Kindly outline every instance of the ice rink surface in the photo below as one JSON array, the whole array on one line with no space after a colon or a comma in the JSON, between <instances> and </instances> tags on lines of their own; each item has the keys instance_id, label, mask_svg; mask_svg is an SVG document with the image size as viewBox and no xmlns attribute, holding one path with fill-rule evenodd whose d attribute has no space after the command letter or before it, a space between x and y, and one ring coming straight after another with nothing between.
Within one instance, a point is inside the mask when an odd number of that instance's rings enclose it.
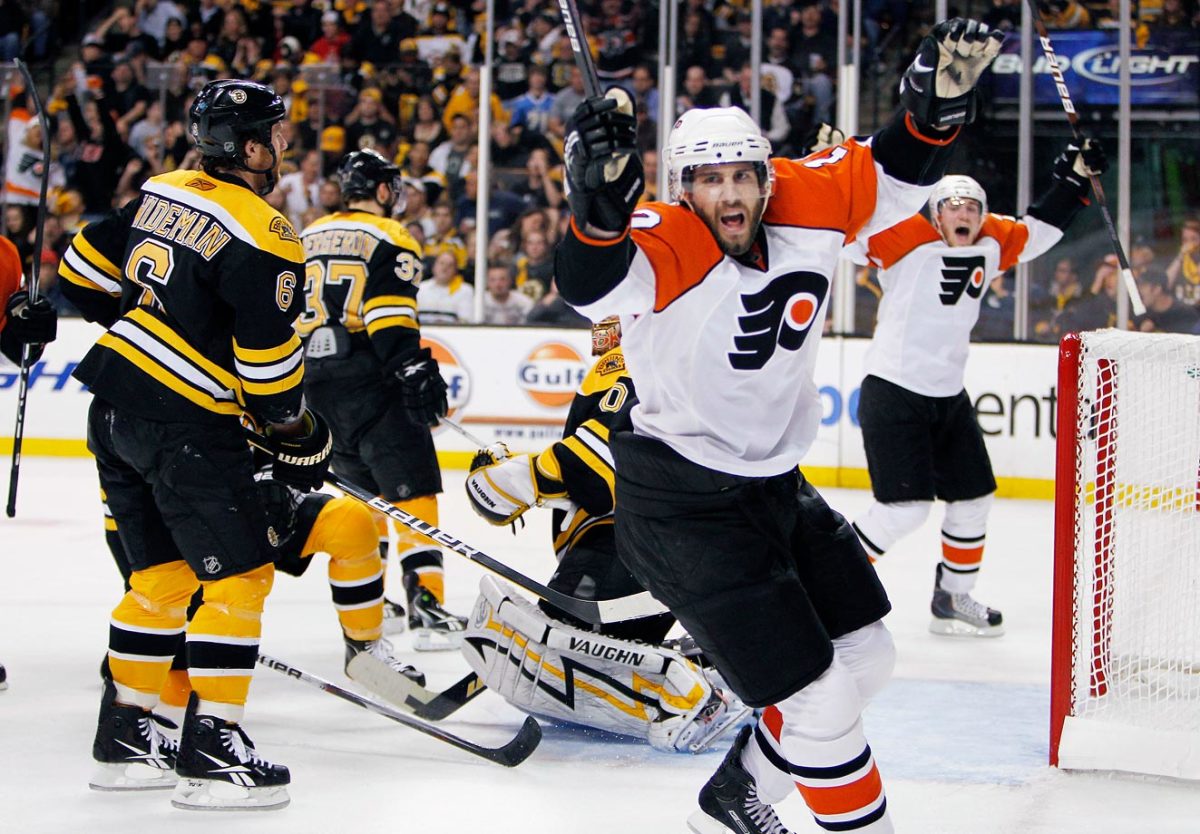
<instances>
[{"instance_id":1,"label":"ice rink surface","mask_svg":"<svg viewBox=\"0 0 1200 834\"><path fill-rule=\"evenodd\" d=\"M108 615L121 593L120 580L103 544L101 510L91 461L27 457L23 465L17 519L0 518L0 660L7 668L11 687L0 695L0 832L214 831L220 834L334 832L548 834L648 834L684 832L696 792L720 761L730 738L700 756L667 755L630 740L546 724L544 741L526 763L508 771L266 669L257 670L245 724L263 755L292 768L291 805L283 811L251 813L185 812L170 807L169 792L102 794L87 789L100 687L97 670L106 645ZM999 500L991 519L984 569L976 597L1004 612L1008 634L996 640L951 640L926 632L941 512L938 508L921 531L896 547L879 567L896 609L887 619L900 651L895 679L866 713L867 736L876 754L898 831L916 834L1122 834L1200 832L1200 786L1131 777L1058 772L1046 766L1051 576L1051 504ZM341 684L342 643L322 563L299 579L280 574L266 608L263 650ZM529 526L517 536L482 523L466 507L461 473L448 472L440 526L542 581L552 569L547 512L529 514ZM499 744L517 730L522 715L487 692L444 723L455 733ZM426 671L436 689L469 671L458 653L415 653L403 634L396 641L404 658ZM474 599L480 569L447 555L449 607L465 614ZM780 806L781 817L796 833L820 831L796 795ZM832 506L852 517L870 500L866 492L827 490Z\"/></svg>"}]
</instances>

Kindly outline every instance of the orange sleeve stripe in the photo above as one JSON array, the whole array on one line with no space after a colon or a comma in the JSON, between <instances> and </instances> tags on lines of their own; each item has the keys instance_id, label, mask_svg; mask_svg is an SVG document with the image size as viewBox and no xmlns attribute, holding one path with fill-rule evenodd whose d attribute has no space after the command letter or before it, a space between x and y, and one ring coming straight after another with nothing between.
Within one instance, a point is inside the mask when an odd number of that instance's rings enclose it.
<instances>
[{"instance_id":1,"label":"orange sleeve stripe","mask_svg":"<svg viewBox=\"0 0 1200 834\"><path fill-rule=\"evenodd\" d=\"M19 290L23 273L23 268L19 253L14 244L5 237L0 237L0 330L2 330L6 322L5 310L9 297Z\"/></svg>"},{"instance_id":2,"label":"orange sleeve stripe","mask_svg":"<svg viewBox=\"0 0 1200 834\"><path fill-rule=\"evenodd\" d=\"M868 246L868 257L881 268L888 269L916 248L927 243L938 241L941 236L924 216L917 214L871 237Z\"/></svg>"},{"instance_id":3,"label":"orange sleeve stripe","mask_svg":"<svg viewBox=\"0 0 1200 834\"><path fill-rule=\"evenodd\" d=\"M780 741L783 723L782 715L778 708L772 705L765 708L762 714L762 721L764 725L777 742Z\"/></svg>"},{"instance_id":4,"label":"orange sleeve stripe","mask_svg":"<svg viewBox=\"0 0 1200 834\"><path fill-rule=\"evenodd\" d=\"M980 546L968 548L961 548L943 542L942 548L944 561L952 564L967 567L977 567L982 561L984 547Z\"/></svg>"},{"instance_id":5,"label":"orange sleeve stripe","mask_svg":"<svg viewBox=\"0 0 1200 834\"><path fill-rule=\"evenodd\" d=\"M850 814L865 808L877 800L882 792L882 781L876 765L872 764L870 771L861 778L848 784L832 787L812 787L797 783L798 788L810 810L815 814L824 815L837 815Z\"/></svg>"},{"instance_id":6,"label":"orange sleeve stripe","mask_svg":"<svg viewBox=\"0 0 1200 834\"><path fill-rule=\"evenodd\" d=\"M1029 231L1027 226L1011 218L1003 217L989 213L982 224L980 236L992 237L1000 244L1000 271L1006 271L1018 263L1020 255L1024 250L1029 238Z\"/></svg>"},{"instance_id":7,"label":"orange sleeve stripe","mask_svg":"<svg viewBox=\"0 0 1200 834\"><path fill-rule=\"evenodd\" d=\"M583 242L593 246L604 247L615 245L624 240L629 234L628 226L623 233L617 237L612 239L603 239L591 237L578 227L575 221L575 217L571 216L569 223L577 238Z\"/></svg>"},{"instance_id":8,"label":"orange sleeve stripe","mask_svg":"<svg viewBox=\"0 0 1200 834\"><path fill-rule=\"evenodd\" d=\"M905 117L905 125L911 135L924 143L941 147L951 144L957 137L962 127L956 126L947 136L944 140L936 139L925 135L918 130L912 118L911 114L906 112Z\"/></svg>"},{"instance_id":9,"label":"orange sleeve stripe","mask_svg":"<svg viewBox=\"0 0 1200 834\"><path fill-rule=\"evenodd\" d=\"M655 275L655 312L661 312L689 290L703 282L707 276L724 258L724 254L705 223L687 207L657 204L652 204L652 210L659 218L659 222L651 228L634 229L631 234L638 248L650 262Z\"/></svg>"},{"instance_id":10,"label":"orange sleeve stripe","mask_svg":"<svg viewBox=\"0 0 1200 834\"><path fill-rule=\"evenodd\" d=\"M843 147L848 151L842 158L812 167L817 160L773 159L776 176L775 190L763 219L766 224L841 231L850 241L876 210L877 179L873 155L869 147L850 139Z\"/></svg>"}]
</instances>

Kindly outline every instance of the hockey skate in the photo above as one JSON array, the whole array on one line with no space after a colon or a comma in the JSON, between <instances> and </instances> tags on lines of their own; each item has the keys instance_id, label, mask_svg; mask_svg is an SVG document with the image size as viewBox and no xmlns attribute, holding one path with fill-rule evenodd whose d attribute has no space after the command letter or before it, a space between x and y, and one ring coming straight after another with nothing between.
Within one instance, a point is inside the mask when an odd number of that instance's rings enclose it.
<instances>
[{"instance_id":1,"label":"hockey skate","mask_svg":"<svg viewBox=\"0 0 1200 834\"><path fill-rule=\"evenodd\" d=\"M4 666L0 663L0 692L8 688L6 671Z\"/></svg>"},{"instance_id":2,"label":"hockey skate","mask_svg":"<svg viewBox=\"0 0 1200 834\"><path fill-rule=\"evenodd\" d=\"M455 615L447 611L428 590L421 586L415 573L405 573L403 580L409 603L408 625L413 634L413 647L418 651L458 650L462 643L466 625L466 618Z\"/></svg>"},{"instance_id":3,"label":"hockey skate","mask_svg":"<svg viewBox=\"0 0 1200 834\"><path fill-rule=\"evenodd\" d=\"M932 633L947 636L998 637L1004 633L1003 617L1000 611L989 608L973 599L969 593L953 593L942 588L943 566L940 562L936 567L935 584L931 604L932 617L929 628Z\"/></svg>"},{"instance_id":4,"label":"hockey skate","mask_svg":"<svg viewBox=\"0 0 1200 834\"><path fill-rule=\"evenodd\" d=\"M167 721L138 706L116 703L116 686L109 680L104 687L93 751L96 766L88 785L94 790L115 791L162 789L174 787L178 779L175 770L179 746L159 729L159 724L170 725Z\"/></svg>"},{"instance_id":5,"label":"hockey skate","mask_svg":"<svg viewBox=\"0 0 1200 834\"><path fill-rule=\"evenodd\" d=\"M759 799L753 778L740 763L740 755L751 737L752 727L748 726L742 728L721 765L699 792L699 809L688 818L688 828L696 834L793 834L780 821L773 808Z\"/></svg>"},{"instance_id":6,"label":"hockey skate","mask_svg":"<svg viewBox=\"0 0 1200 834\"><path fill-rule=\"evenodd\" d=\"M227 722L217 716L197 714L198 699L193 694L184 721L176 768L179 779L172 801L172 806L192 810L271 810L285 807L290 801L286 786L290 783L290 774L287 767L270 763L257 754L251 741L239 724Z\"/></svg>"},{"instance_id":7,"label":"hockey skate","mask_svg":"<svg viewBox=\"0 0 1200 834\"><path fill-rule=\"evenodd\" d=\"M401 604L385 598L383 605L383 631L385 635L402 633L406 628L408 619L407 612Z\"/></svg>"},{"instance_id":8,"label":"hockey skate","mask_svg":"<svg viewBox=\"0 0 1200 834\"><path fill-rule=\"evenodd\" d=\"M676 723L683 720L684 716L676 716L651 723L648 740L655 749L693 753L702 752L729 729L750 715L751 709L743 704L735 695L714 688L708 700L698 713L684 724Z\"/></svg>"},{"instance_id":9,"label":"hockey skate","mask_svg":"<svg viewBox=\"0 0 1200 834\"><path fill-rule=\"evenodd\" d=\"M398 674L423 687L426 679L423 673L393 655L393 648L390 642L384 639L372 641L359 641L346 637L345 674L368 690L387 698L392 689L388 682Z\"/></svg>"}]
</instances>

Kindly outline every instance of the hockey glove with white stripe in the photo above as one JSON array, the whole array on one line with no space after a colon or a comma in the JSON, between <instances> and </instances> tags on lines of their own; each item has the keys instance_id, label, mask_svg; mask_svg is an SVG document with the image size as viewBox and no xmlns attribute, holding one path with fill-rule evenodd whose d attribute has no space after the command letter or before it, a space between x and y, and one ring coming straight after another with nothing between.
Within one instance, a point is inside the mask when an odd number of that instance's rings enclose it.
<instances>
[{"instance_id":1,"label":"hockey glove with white stripe","mask_svg":"<svg viewBox=\"0 0 1200 834\"><path fill-rule=\"evenodd\" d=\"M975 85L981 75L999 53L1005 35L977 21L956 18L936 24L920 43L916 56L901 79L900 96L902 104L918 123L938 128L971 123L976 115L976 100Z\"/></svg>"},{"instance_id":2,"label":"hockey glove with white stripe","mask_svg":"<svg viewBox=\"0 0 1200 834\"><path fill-rule=\"evenodd\" d=\"M300 490L309 491L320 488L328 472L332 447L332 438L328 425L315 413L306 409L301 419L304 435L283 435L269 427L266 432L267 444L273 458L272 471L274 479Z\"/></svg>"},{"instance_id":3,"label":"hockey glove with white stripe","mask_svg":"<svg viewBox=\"0 0 1200 834\"><path fill-rule=\"evenodd\" d=\"M399 381L401 401L411 420L422 425L434 426L448 413L447 385L440 373L440 367L429 348L422 348L403 355L393 362L389 368Z\"/></svg>"},{"instance_id":4,"label":"hockey glove with white stripe","mask_svg":"<svg viewBox=\"0 0 1200 834\"><path fill-rule=\"evenodd\" d=\"M1052 177L1055 182L1070 190L1079 198L1085 201L1090 191L1090 177L1102 175L1108 168L1108 162L1102 146L1099 141L1085 137L1081 147L1073 142L1068 144L1064 152L1056 158L1052 171Z\"/></svg>"},{"instance_id":5,"label":"hockey glove with white stripe","mask_svg":"<svg viewBox=\"0 0 1200 834\"><path fill-rule=\"evenodd\" d=\"M22 290L13 293L5 306L5 322L0 337L0 343L4 354L15 363L20 364L23 345L30 344L29 361L33 362L40 358L45 344L55 340L57 333L57 312L47 299L41 297L33 304L29 303L28 293Z\"/></svg>"},{"instance_id":6,"label":"hockey glove with white stripe","mask_svg":"<svg viewBox=\"0 0 1200 834\"><path fill-rule=\"evenodd\" d=\"M622 232L629 224L629 219L644 190L644 170L636 147L637 126L633 102L624 90L614 87L603 97L588 97L576 109L565 147L567 199L577 227L584 231L589 226L607 232Z\"/></svg>"}]
</instances>

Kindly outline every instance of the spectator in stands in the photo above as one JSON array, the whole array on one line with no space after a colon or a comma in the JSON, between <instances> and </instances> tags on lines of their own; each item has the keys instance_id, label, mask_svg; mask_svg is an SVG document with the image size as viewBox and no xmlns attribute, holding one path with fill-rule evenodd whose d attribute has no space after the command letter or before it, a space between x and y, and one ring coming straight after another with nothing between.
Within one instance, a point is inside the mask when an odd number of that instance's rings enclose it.
<instances>
[{"instance_id":1,"label":"spectator in stands","mask_svg":"<svg viewBox=\"0 0 1200 834\"><path fill-rule=\"evenodd\" d=\"M1184 32L1194 31L1198 24L1195 3L1187 0L1162 0L1162 10L1152 27L1152 32L1167 32L1171 31Z\"/></svg>"},{"instance_id":2,"label":"spectator in stands","mask_svg":"<svg viewBox=\"0 0 1200 834\"><path fill-rule=\"evenodd\" d=\"M399 45L404 39L416 37L418 26L416 19L403 9L394 14L388 0L375 0L371 5L369 14L360 19L352 37L352 52L361 60L382 67L399 61Z\"/></svg>"},{"instance_id":3,"label":"spectator in stands","mask_svg":"<svg viewBox=\"0 0 1200 834\"><path fill-rule=\"evenodd\" d=\"M532 307L526 318L526 323L546 326L567 327L590 327L590 321L579 314L568 304L562 299L557 290L556 283L552 280L549 289Z\"/></svg>"},{"instance_id":4,"label":"spectator in stands","mask_svg":"<svg viewBox=\"0 0 1200 834\"><path fill-rule=\"evenodd\" d=\"M506 122L493 122L490 127L490 158L493 169L501 169L500 173L507 173L504 169L521 169L525 167L529 156L529 151L520 144L510 125Z\"/></svg>"},{"instance_id":5,"label":"spectator in stands","mask_svg":"<svg viewBox=\"0 0 1200 834\"><path fill-rule=\"evenodd\" d=\"M1015 297L1010 288L1011 283L1006 272L992 278L981 302L979 318L972 332L972 339L978 341L1013 341L1015 310Z\"/></svg>"},{"instance_id":6,"label":"spectator in stands","mask_svg":"<svg viewBox=\"0 0 1200 834\"><path fill-rule=\"evenodd\" d=\"M597 37L600 47L596 62L596 68L602 86L606 88L616 83L632 93L630 81L634 67L641 61L641 5L623 0L599 0L599 14L597 27L589 30Z\"/></svg>"},{"instance_id":7,"label":"spectator in stands","mask_svg":"<svg viewBox=\"0 0 1200 834\"><path fill-rule=\"evenodd\" d=\"M165 27L165 34L158 55L162 61L169 62L176 60L177 55L186 48L188 36L183 16L169 18Z\"/></svg>"},{"instance_id":8,"label":"spectator in stands","mask_svg":"<svg viewBox=\"0 0 1200 834\"><path fill-rule=\"evenodd\" d=\"M516 272L514 267L509 261L489 263L486 274L486 290L483 302L483 323L493 325L514 325L523 323L534 302L529 296L513 291Z\"/></svg>"},{"instance_id":9,"label":"spectator in stands","mask_svg":"<svg viewBox=\"0 0 1200 834\"><path fill-rule=\"evenodd\" d=\"M418 178L404 177L403 181L405 189L405 208L402 215L397 219L408 227L415 225L420 226L422 230L422 244L434 233L435 227L431 211L426 198L426 189L424 181Z\"/></svg>"},{"instance_id":10,"label":"spectator in stands","mask_svg":"<svg viewBox=\"0 0 1200 834\"><path fill-rule=\"evenodd\" d=\"M764 134L777 149L782 145L790 133L790 126L779 98L764 85L760 85L760 118L759 122ZM748 60L740 69L737 83L733 84L721 95L719 106L725 107L734 106L751 113L751 87L753 76L752 66Z\"/></svg>"},{"instance_id":11,"label":"spectator in stands","mask_svg":"<svg viewBox=\"0 0 1200 834\"><path fill-rule=\"evenodd\" d=\"M350 35L342 28L342 19L338 11L328 10L321 15L321 36L309 46L309 52L315 55L323 62L339 62L343 52L348 50L350 43Z\"/></svg>"},{"instance_id":12,"label":"spectator in stands","mask_svg":"<svg viewBox=\"0 0 1200 834\"><path fill-rule=\"evenodd\" d=\"M281 177L276 189L283 198L282 211L289 219L296 230L303 229L305 225L304 220L306 212L319 205L322 180L320 166L320 153L314 149L305 152L298 169Z\"/></svg>"},{"instance_id":13,"label":"spectator in stands","mask_svg":"<svg viewBox=\"0 0 1200 834\"><path fill-rule=\"evenodd\" d=\"M1064 257L1056 262L1053 274L1047 286L1043 290L1037 283L1032 288L1030 302L1033 336L1040 341L1056 341L1061 335L1059 319L1063 310L1068 304L1076 302L1083 297L1084 289L1072 259Z\"/></svg>"},{"instance_id":14,"label":"spectator in stands","mask_svg":"<svg viewBox=\"0 0 1200 834\"><path fill-rule=\"evenodd\" d=\"M367 87L358 94L357 104L344 119L347 151L370 149L376 150L388 160L394 156L398 133L393 118L382 106L382 94L377 87Z\"/></svg>"},{"instance_id":15,"label":"spectator in stands","mask_svg":"<svg viewBox=\"0 0 1200 834\"><path fill-rule=\"evenodd\" d=\"M458 234L455 224L453 210L447 201L441 201L433 206L431 213L434 229L427 242L424 251L427 262L431 264L437 256L444 252L449 252L454 258L456 269L460 271L465 268L468 258L465 242Z\"/></svg>"},{"instance_id":16,"label":"spectator in stands","mask_svg":"<svg viewBox=\"0 0 1200 834\"><path fill-rule=\"evenodd\" d=\"M452 95L443 112L443 120L453 136L453 122L456 116L465 115L473 122L479 110L480 76L479 67L471 67L466 72L463 82ZM509 120L499 97L493 92L491 96L491 117L493 122Z\"/></svg>"},{"instance_id":17,"label":"spectator in stands","mask_svg":"<svg viewBox=\"0 0 1200 834\"><path fill-rule=\"evenodd\" d=\"M511 126L517 140L523 143L526 136L542 136L548 132L550 119L554 104L554 98L548 91L548 73L544 67L534 66L528 68L528 90L516 98L511 105Z\"/></svg>"},{"instance_id":18,"label":"spectator in stands","mask_svg":"<svg viewBox=\"0 0 1200 834\"><path fill-rule=\"evenodd\" d=\"M499 187L498 177L491 177L488 207L488 227L486 231L489 238L500 230L509 228L517 221L525 207L521 199L514 194ZM455 215L459 223L465 218L474 218L476 213L476 205L478 190L478 174L473 171L465 175L463 195L455 206Z\"/></svg>"},{"instance_id":19,"label":"spectator in stands","mask_svg":"<svg viewBox=\"0 0 1200 834\"><path fill-rule=\"evenodd\" d=\"M402 167L402 175L420 180L425 184L426 203L431 206L437 202L446 189L447 182L444 176L429 165L430 147L426 142L416 141L409 147L405 156Z\"/></svg>"},{"instance_id":20,"label":"spectator in stands","mask_svg":"<svg viewBox=\"0 0 1200 834\"><path fill-rule=\"evenodd\" d=\"M540 299L549 290L554 271L554 252L544 231L534 230L525 234L521 239L520 252L516 258L515 286L532 300Z\"/></svg>"},{"instance_id":21,"label":"spectator in stands","mask_svg":"<svg viewBox=\"0 0 1200 834\"><path fill-rule=\"evenodd\" d=\"M112 208L112 198L130 151L121 139L101 90L94 91L94 99L81 105L73 93L66 96L67 112L81 141L75 181L69 184L79 189L84 199L84 212L89 220L106 213Z\"/></svg>"},{"instance_id":22,"label":"spectator in stands","mask_svg":"<svg viewBox=\"0 0 1200 834\"><path fill-rule=\"evenodd\" d=\"M543 148L538 148L530 152L525 168L526 176L512 186L511 191L522 200L526 208L560 208L564 198L561 178L552 176L549 151Z\"/></svg>"},{"instance_id":23,"label":"spectator in stands","mask_svg":"<svg viewBox=\"0 0 1200 834\"><path fill-rule=\"evenodd\" d=\"M1167 267L1166 272L1170 285L1177 298L1192 306L1200 306L1200 220L1188 220L1183 223L1180 232L1180 247L1178 253Z\"/></svg>"},{"instance_id":24,"label":"spectator in stands","mask_svg":"<svg viewBox=\"0 0 1200 834\"><path fill-rule=\"evenodd\" d=\"M784 104L790 99L797 74L788 30L780 25L769 30L764 44L763 67L764 74L769 72L776 76L778 88L776 93Z\"/></svg>"},{"instance_id":25,"label":"spectator in stands","mask_svg":"<svg viewBox=\"0 0 1200 834\"><path fill-rule=\"evenodd\" d=\"M474 169L467 158L477 141L477 132L471 118L461 113L456 115L450 120L449 139L432 150L429 157L429 165L445 178L451 200L458 201L463 189L462 182L464 177Z\"/></svg>"},{"instance_id":26,"label":"spectator in stands","mask_svg":"<svg viewBox=\"0 0 1200 834\"><path fill-rule=\"evenodd\" d=\"M408 133L408 137L411 143L426 143L426 152L447 139L449 134L441 117L441 112L431 96L427 94L418 99L414 109L414 117Z\"/></svg>"},{"instance_id":27,"label":"spectator in stands","mask_svg":"<svg viewBox=\"0 0 1200 834\"><path fill-rule=\"evenodd\" d=\"M676 117L686 111L695 108L707 108L719 106L721 91L715 87L710 85L704 67L697 65L690 65L685 70L681 94L676 99Z\"/></svg>"},{"instance_id":28,"label":"spectator in stands","mask_svg":"<svg viewBox=\"0 0 1200 834\"><path fill-rule=\"evenodd\" d=\"M711 74L719 73L719 68L714 66L712 33L705 27L703 16L698 12L690 10L683 15L678 44L678 66L686 69L695 66L701 67L706 78ZM729 50L726 46L725 58L728 59Z\"/></svg>"},{"instance_id":29,"label":"spectator in stands","mask_svg":"<svg viewBox=\"0 0 1200 834\"><path fill-rule=\"evenodd\" d=\"M1021 23L1022 11L1025 0L992 0L992 7L982 15L982 22L986 23L990 28L1005 32L1019 31Z\"/></svg>"},{"instance_id":30,"label":"spectator in stands","mask_svg":"<svg viewBox=\"0 0 1200 834\"><path fill-rule=\"evenodd\" d=\"M1049 29L1083 29L1091 27L1091 15L1085 6L1076 0L1038 0L1039 13L1042 21Z\"/></svg>"},{"instance_id":31,"label":"spectator in stands","mask_svg":"<svg viewBox=\"0 0 1200 834\"><path fill-rule=\"evenodd\" d=\"M1062 311L1059 319L1061 332L1091 330L1116 326L1116 299L1120 278L1120 273L1115 255L1106 255L1098 264L1091 286L1090 291L1075 302L1068 302Z\"/></svg>"},{"instance_id":32,"label":"spectator in stands","mask_svg":"<svg viewBox=\"0 0 1200 834\"><path fill-rule=\"evenodd\" d=\"M828 72L830 68L836 66L837 50L836 32L825 26L820 4L809 0L803 0L799 5L798 25L791 33L793 53L793 66L807 75L817 72ZM820 59L819 63L813 56Z\"/></svg>"},{"instance_id":33,"label":"spectator in stands","mask_svg":"<svg viewBox=\"0 0 1200 834\"><path fill-rule=\"evenodd\" d=\"M429 277L419 285L417 295L417 309L422 324L455 324L472 322L474 314L474 288L464 280L453 253L444 250L434 258Z\"/></svg>"},{"instance_id":34,"label":"spectator in stands","mask_svg":"<svg viewBox=\"0 0 1200 834\"><path fill-rule=\"evenodd\" d=\"M534 16L529 26L529 33L532 44L532 51L530 58L535 65L548 66L554 62L554 48L565 33L559 17L556 13L543 11Z\"/></svg>"},{"instance_id":35,"label":"spectator in stands","mask_svg":"<svg viewBox=\"0 0 1200 834\"><path fill-rule=\"evenodd\" d=\"M295 38L300 45L312 44L321 34L321 11L309 0L292 0L283 19L283 24L285 35ZM216 0L201 0L201 17L206 4L216 9L219 14L219 9L216 5ZM296 56L297 61L301 56Z\"/></svg>"},{"instance_id":36,"label":"spectator in stands","mask_svg":"<svg viewBox=\"0 0 1200 834\"><path fill-rule=\"evenodd\" d=\"M1167 274L1157 270L1149 270L1138 278L1138 286L1146 311L1145 315L1134 318L1131 328L1145 332L1195 333L1200 325L1200 312L1195 307L1178 301L1171 290Z\"/></svg>"},{"instance_id":37,"label":"spectator in stands","mask_svg":"<svg viewBox=\"0 0 1200 834\"><path fill-rule=\"evenodd\" d=\"M33 213L30 207L10 204L5 207L4 216L4 236L16 246L23 262L27 261L32 252L32 247L29 242L29 233L33 227Z\"/></svg>"},{"instance_id":38,"label":"spectator in stands","mask_svg":"<svg viewBox=\"0 0 1200 834\"><path fill-rule=\"evenodd\" d=\"M168 23L171 19L180 20L185 16L184 11L170 0L136 0L135 6L138 24L141 30L155 40L160 47L165 43Z\"/></svg>"},{"instance_id":39,"label":"spectator in stands","mask_svg":"<svg viewBox=\"0 0 1200 834\"><path fill-rule=\"evenodd\" d=\"M493 74L494 90L506 108L511 108L511 103L529 90L530 51L520 30L514 27L501 32L498 38L498 52Z\"/></svg>"},{"instance_id":40,"label":"spectator in stands","mask_svg":"<svg viewBox=\"0 0 1200 834\"><path fill-rule=\"evenodd\" d=\"M152 97L151 93L135 78L131 64L126 61L118 61L113 68L109 88L106 92L106 107L116 114L116 126L122 136L128 136L131 127L145 116Z\"/></svg>"}]
</instances>

